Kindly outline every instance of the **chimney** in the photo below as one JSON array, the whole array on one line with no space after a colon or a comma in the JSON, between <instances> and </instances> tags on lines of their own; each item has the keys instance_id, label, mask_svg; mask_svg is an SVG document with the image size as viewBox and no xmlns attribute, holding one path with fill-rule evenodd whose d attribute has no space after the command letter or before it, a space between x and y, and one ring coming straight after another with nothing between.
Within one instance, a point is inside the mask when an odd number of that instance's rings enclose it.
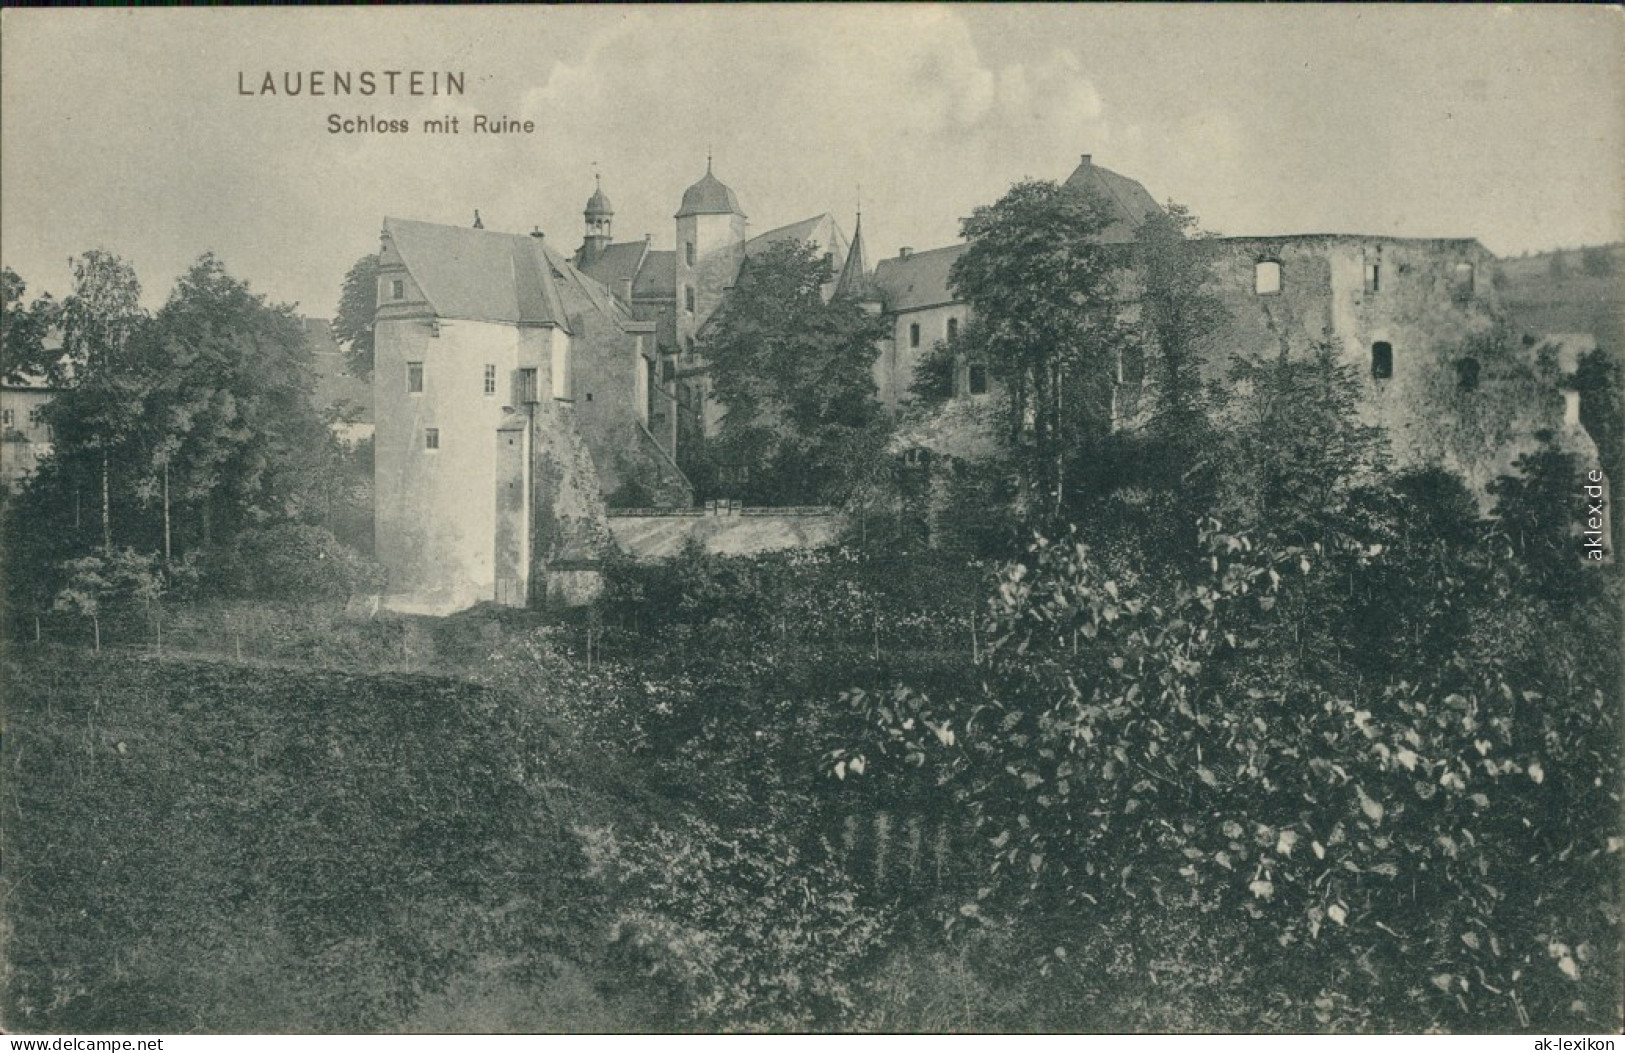
<instances>
[{"instance_id":1,"label":"chimney","mask_svg":"<svg viewBox=\"0 0 1625 1053\"><path fill-rule=\"evenodd\" d=\"M629 277L623 277L618 280L617 287L617 294L623 303L630 305L632 298L632 293L633 279Z\"/></svg>"},{"instance_id":2,"label":"chimney","mask_svg":"<svg viewBox=\"0 0 1625 1053\"><path fill-rule=\"evenodd\" d=\"M899 249L899 259L906 259L912 256L914 249L911 247L903 247Z\"/></svg>"},{"instance_id":3,"label":"chimney","mask_svg":"<svg viewBox=\"0 0 1625 1053\"><path fill-rule=\"evenodd\" d=\"M539 226L533 228L532 232L530 232L530 236L534 238L541 239L545 238L544 233L540 230Z\"/></svg>"},{"instance_id":4,"label":"chimney","mask_svg":"<svg viewBox=\"0 0 1625 1053\"><path fill-rule=\"evenodd\" d=\"M1081 164L1084 166L1090 166L1092 162L1092 155L1087 153L1081 155Z\"/></svg>"},{"instance_id":5,"label":"chimney","mask_svg":"<svg viewBox=\"0 0 1625 1053\"><path fill-rule=\"evenodd\" d=\"M652 233L646 233L645 238L646 246L652 244Z\"/></svg>"}]
</instances>

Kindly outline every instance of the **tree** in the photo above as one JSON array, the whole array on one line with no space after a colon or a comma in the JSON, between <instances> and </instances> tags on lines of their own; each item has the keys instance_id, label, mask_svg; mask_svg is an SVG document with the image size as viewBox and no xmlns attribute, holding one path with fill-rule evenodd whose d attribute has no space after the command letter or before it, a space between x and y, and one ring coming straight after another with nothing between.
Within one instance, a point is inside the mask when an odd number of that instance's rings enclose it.
<instances>
[{"instance_id":1,"label":"tree","mask_svg":"<svg viewBox=\"0 0 1625 1053\"><path fill-rule=\"evenodd\" d=\"M147 496L155 498L164 474L176 500L193 511L200 540L207 543L220 531L225 538L244 527L288 520L318 521L327 503L325 490L339 462L333 455L334 440L311 400L312 366L302 327L291 305L272 305L241 280L231 276L218 258L205 253L180 280L155 319L151 366L154 386L149 421L154 440L146 467Z\"/></svg>"},{"instance_id":2,"label":"tree","mask_svg":"<svg viewBox=\"0 0 1625 1053\"><path fill-rule=\"evenodd\" d=\"M1385 464L1385 437L1381 430L1361 423L1357 413L1359 386L1353 371L1339 360L1331 342L1322 342L1309 357L1239 357L1229 377L1232 396L1223 429L1206 456L1219 477L1216 514L1227 524L1300 543L1320 542L1343 521L1356 486L1375 477Z\"/></svg>"},{"instance_id":3,"label":"tree","mask_svg":"<svg viewBox=\"0 0 1625 1053\"><path fill-rule=\"evenodd\" d=\"M142 383L130 355L132 343L148 319L140 304L141 286L132 267L114 254L94 249L69 263L74 275L73 291L63 303L60 316L63 338L62 355L49 364L47 375L56 384L72 383L73 398L55 400L48 412L54 428L71 436L77 427L81 446L99 458L103 551L111 554L113 541L111 468L114 452L126 446L141 413Z\"/></svg>"},{"instance_id":4,"label":"tree","mask_svg":"<svg viewBox=\"0 0 1625 1053\"><path fill-rule=\"evenodd\" d=\"M1067 464L1108 429L1110 386L1126 342L1116 277L1119 259L1098 241L1107 221L1098 202L1049 182L1030 181L1017 184L996 204L977 208L961 227L970 247L953 265L949 284L956 297L968 303L978 324L965 334L979 345L966 350L985 362L1010 395L1009 438L1018 446L1030 438L1030 451L1022 460L1029 499L1046 516L1059 516L1067 497Z\"/></svg>"},{"instance_id":5,"label":"tree","mask_svg":"<svg viewBox=\"0 0 1625 1053\"><path fill-rule=\"evenodd\" d=\"M29 304L25 304L26 282L8 266L0 270L0 371L7 383L22 383L28 376L45 376L50 366L44 339L57 316L57 305L48 295L39 297Z\"/></svg>"},{"instance_id":6,"label":"tree","mask_svg":"<svg viewBox=\"0 0 1625 1053\"><path fill-rule=\"evenodd\" d=\"M1138 231L1134 247L1150 406L1149 431L1175 448L1184 462L1195 459L1189 455L1205 446L1211 430L1201 364L1214 350L1214 341L1226 320L1224 305L1212 288L1213 276L1202 251L1196 218L1183 206L1170 202L1164 210L1148 215Z\"/></svg>"},{"instance_id":7,"label":"tree","mask_svg":"<svg viewBox=\"0 0 1625 1053\"><path fill-rule=\"evenodd\" d=\"M362 256L354 263L345 277L339 302L332 325L333 338L344 348L349 370L358 377L370 377L373 365L379 258L376 253Z\"/></svg>"},{"instance_id":8,"label":"tree","mask_svg":"<svg viewBox=\"0 0 1625 1053\"><path fill-rule=\"evenodd\" d=\"M820 288L831 280L831 265L813 246L797 241L777 242L744 263L730 296L702 333L699 351L710 365L716 399L726 408L713 457L723 469L735 472L733 495L758 503L799 503L844 499L853 468L877 459L885 438L872 372L883 324L847 300L823 301Z\"/></svg>"}]
</instances>

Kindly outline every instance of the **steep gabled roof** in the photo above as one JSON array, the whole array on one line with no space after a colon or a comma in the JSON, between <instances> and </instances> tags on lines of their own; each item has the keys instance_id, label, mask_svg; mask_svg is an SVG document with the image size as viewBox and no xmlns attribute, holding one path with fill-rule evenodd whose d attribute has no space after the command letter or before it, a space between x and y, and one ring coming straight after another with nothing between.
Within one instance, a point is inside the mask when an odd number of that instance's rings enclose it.
<instances>
[{"instance_id":1,"label":"steep gabled roof","mask_svg":"<svg viewBox=\"0 0 1625 1053\"><path fill-rule=\"evenodd\" d=\"M384 227L397 253L435 313L441 317L515 324L568 326L553 274L567 263L549 253L542 238L386 217Z\"/></svg>"},{"instance_id":2,"label":"steep gabled roof","mask_svg":"<svg viewBox=\"0 0 1625 1053\"><path fill-rule=\"evenodd\" d=\"M634 281L633 298L674 300L676 293L676 252L671 250L648 252Z\"/></svg>"},{"instance_id":3,"label":"steep gabled roof","mask_svg":"<svg viewBox=\"0 0 1625 1053\"><path fill-rule=\"evenodd\" d=\"M596 259L584 269L586 273L612 290L616 289L619 281L626 279L636 279L649 249L647 240L609 244Z\"/></svg>"},{"instance_id":4,"label":"steep gabled roof","mask_svg":"<svg viewBox=\"0 0 1625 1053\"><path fill-rule=\"evenodd\" d=\"M1098 239L1104 243L1125 243L1133 240L1145 217L1159 209L1157 203L1141 184L1134 180L1094 164L1088 154L1084 156L1081 163L1062 185L1066 188L1095 195L1106 206L1109 222Z\"/></svg>"},{"instance_id":5,"label":"steep gabled roof","mask_svg":"<svg viewBox=\"0 0 1625 1053\"><path fill-rule=\"evenodd\" d=\"M775 244L787 241L799 241L817 245L825 251L843 259L847 248L844 238L832 215L824 213L797 222L776 228L750 238L745 244L745 255L749 257L759 254ZM830 232L827 246L818 236L820 227L827 224Z\"/></svg>"},{"instance_id":6,"label":"steep gabled roof","mask_svg":"<svg viewBox=\"0 0 1625 1053\"><path fill-rule=\"evenodd\" d=\"M887 309L894 312L950 303L956 299L949 288L949 276L953 263L969 248L967 243L909 254L905 257L893 257L882 260L876 265L872 280L883 296Z\"/></svg>"}]
</instances>

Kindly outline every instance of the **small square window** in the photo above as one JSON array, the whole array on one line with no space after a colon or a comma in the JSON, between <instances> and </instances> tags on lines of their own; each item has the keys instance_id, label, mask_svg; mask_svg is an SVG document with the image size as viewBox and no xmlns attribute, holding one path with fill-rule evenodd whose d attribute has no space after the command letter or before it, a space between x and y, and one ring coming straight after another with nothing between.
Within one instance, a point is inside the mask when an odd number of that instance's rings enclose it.
<instances>
[{"instance_id":1,"label":"small square window","mask_svg":"<svg viewBox=\"0 0 1625 1053\"><path fill-rule=\"evenodd\" d=\"M43 412L42 408L37 406L30 409L28 418L30 425L37 426L41 424L43 419Z\"/></svg>"},{"instance_id":2,"label":"small square window","mask_svg":"<svg viewBox=\"0 0 1625 1053\"><path fill-rule=\"evenodd\" d=\"M496 365L487 363L484 367L483 384L483 394L489 397L495 395L497 387Z\"/></svg>"},{"instance_id":3,"label":"small square window","mask_svg":"<svg viewBox=\"0 0 1625 1053\"><path fill-rule=\"evenodd\" d=\"M1255 293L1261 295L1277 294L1281 291L1282 283L1281 265L1278 261L1266 260L1257 262L1255 266Z\"/></svg>"},{"instance_id":4,"label":"small square window","mask_svg":"<svg viewBox=\"0 0 1625 1053\"><path fill-rule=\"evenodd\" d=\"M408 361L407 366L407 391L411 394L420 394L424 392L424 374L423 361Z\"/></svg>"},{"instance_id":5,"label":"small square window","mask_svg":"<svg viewBox=\"0 0 1625 1053\"><path fill-rule=\"evenodd\" d=\"M394 279L391 286L393 300L399 300L404 299L404 280L400 279Z\"/></svg>"},{"instance_id":6,"label":"small square window","mask_svg":"<svg viewBox=\"0 0 1625 1053\"><path fill-rule=\"evenodd\" d=\"M426 428L424 432L424 442L426 450L438 450L440 447L440 430L437 428Z\"/></svg>"}]
</instances>

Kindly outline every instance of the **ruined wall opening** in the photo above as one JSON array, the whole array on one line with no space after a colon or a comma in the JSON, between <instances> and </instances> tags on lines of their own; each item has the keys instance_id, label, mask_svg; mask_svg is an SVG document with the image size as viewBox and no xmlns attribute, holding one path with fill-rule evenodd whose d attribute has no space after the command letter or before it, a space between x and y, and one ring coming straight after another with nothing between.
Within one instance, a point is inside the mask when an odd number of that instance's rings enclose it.
<instances>
[{"instance_id":1,"label":"ruined wall opening","mask_svg":"<svg viewBox=\"0 0 1625 1053\"><path fill-rule=\"evenodd\" d=\"M1282 272L1281 265L1278 261L1270 260L1262 260L1255 263L1255 293L1259 295L1271 295L1280 293L1282 286Z\"/></svg>"},{"instance_id":2,"label":"ruined wall opening","mask_svg":"<svg viewBox=\"0 0 1625 1053\"><path fill-rule=\"evenodd\" d=\"M1384 341L1376 341L1371 348L1371 374L1374 379L1390 379L1393 374L1393 351L1391 343Z\"/></svg>"}]
</instances>

